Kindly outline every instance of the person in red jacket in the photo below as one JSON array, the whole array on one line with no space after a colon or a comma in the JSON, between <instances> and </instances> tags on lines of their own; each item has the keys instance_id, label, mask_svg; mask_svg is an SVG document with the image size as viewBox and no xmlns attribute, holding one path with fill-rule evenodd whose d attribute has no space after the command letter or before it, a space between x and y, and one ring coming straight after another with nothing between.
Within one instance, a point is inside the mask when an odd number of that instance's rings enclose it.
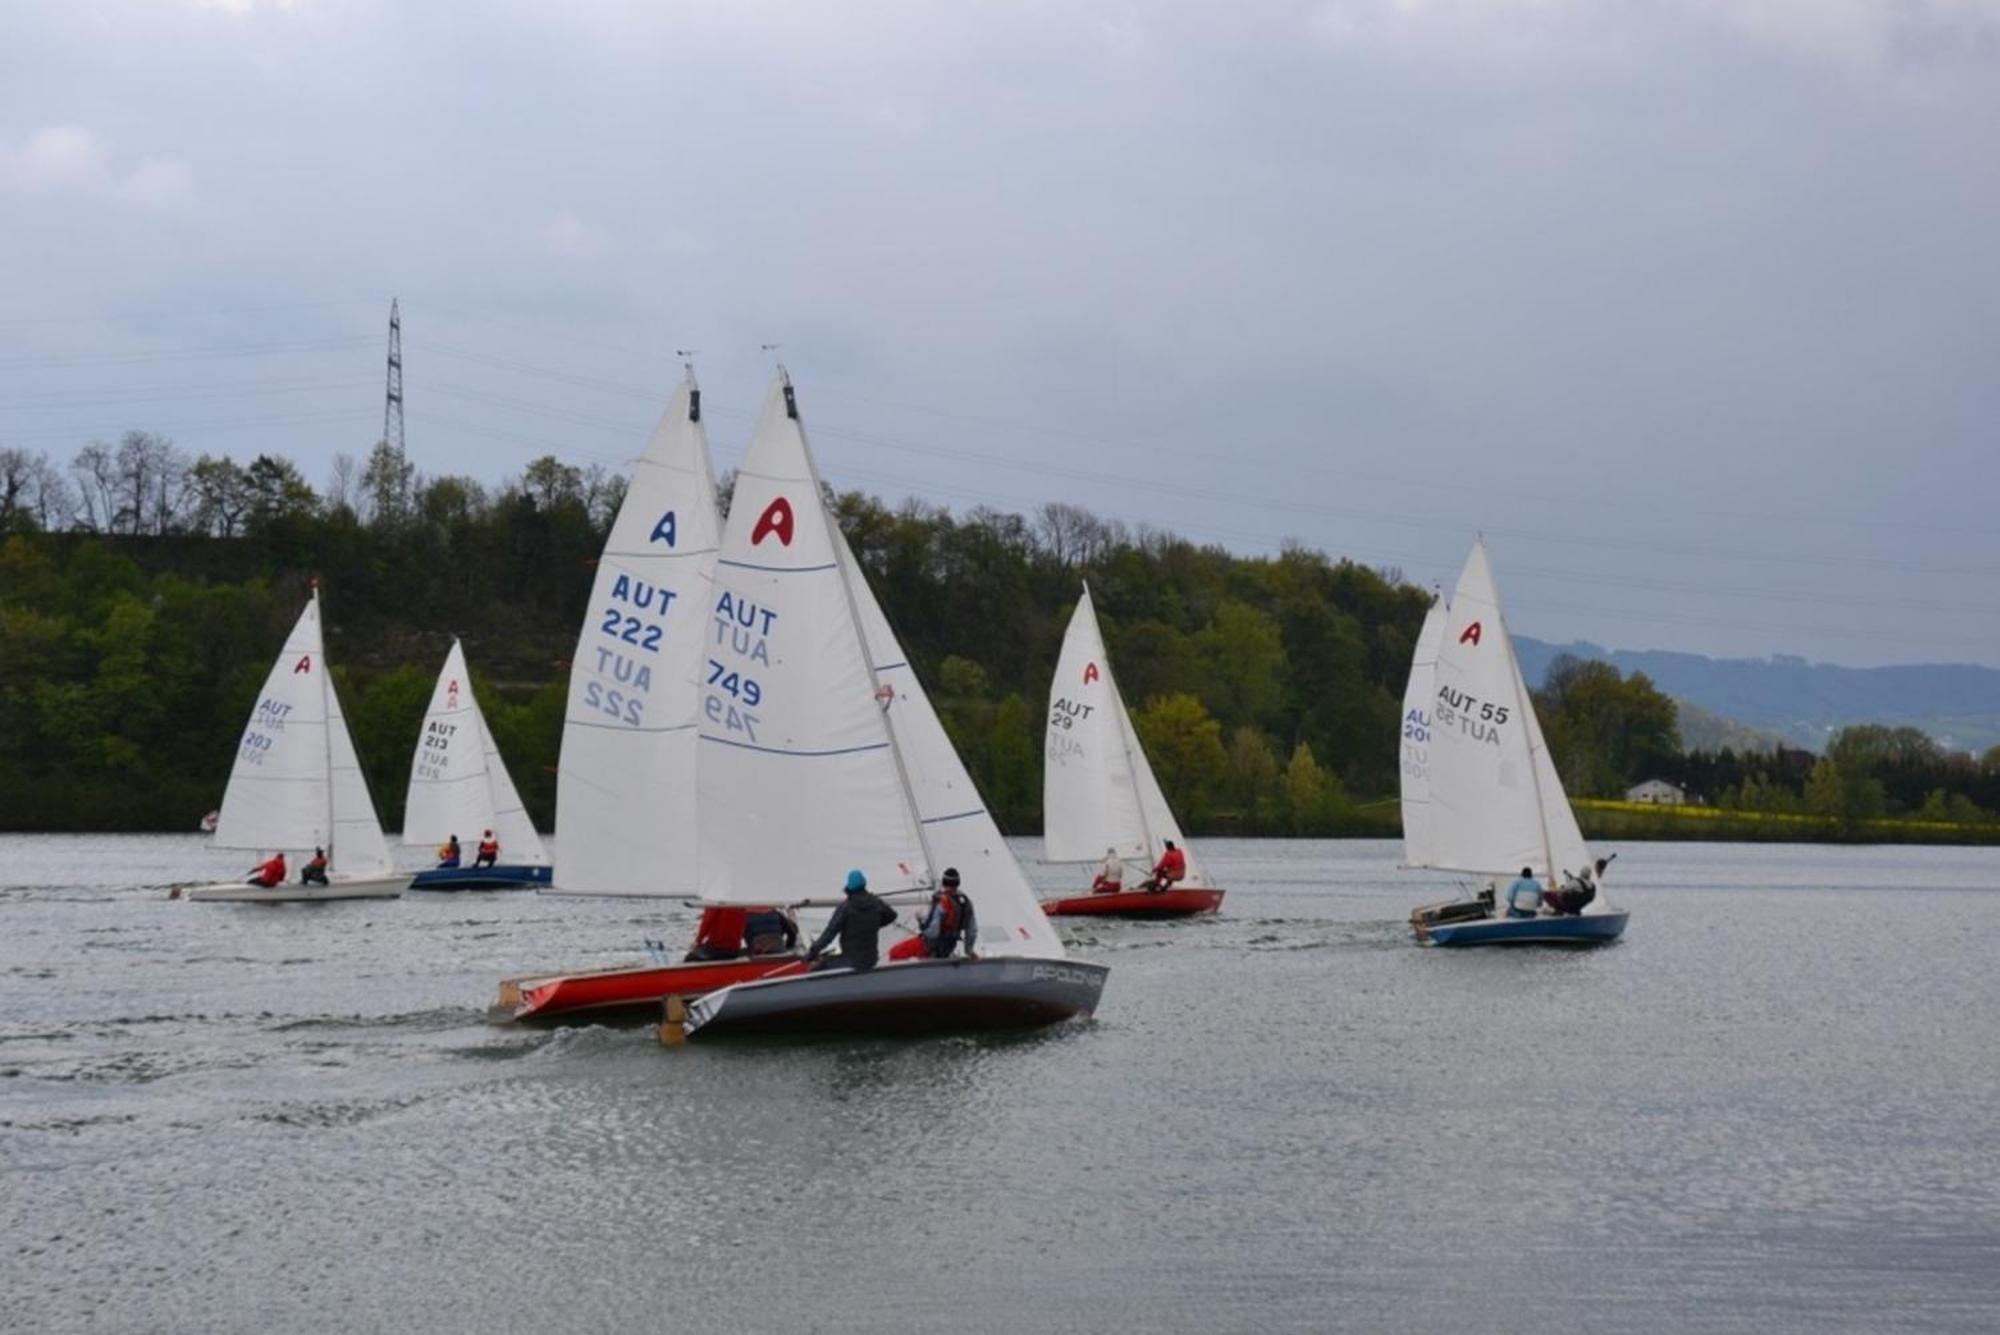
<instances>
[{"instance_id":1,"label":"person in red jacket","mask_svg":"<svg viewBox=\"0 0 2000 1335\"><path fill-rule=\"evenodd\" d=\"M283 883L287 874L287 864L283 852L279 851L271 858L253 870L248 879L248 883L266 888L274 887Z\"/></svg>"},{"instance_id":2,"label":"person in red jacket","mask_svg":"<svg viewBox=\"0 0 2000 1335\"><path fill-rule=\"evenodd\" d=\"M492 830L486 829L477 847L475 868L495 866L500 846Z\"/></svg>"},{"instance_id":3,"label":"person in red jacket","mask_svg":"<svg viewBox=\"0 0 2000 1335\"><path fill-rule=\"evenodd\" d=\"M1150 878L1142 887L1146 891L1155 893L1164 892L1186 877L1187 869L1185 855L1172 840L1166 840L1165 851L1154 868Z\"/></svg>"}]
</instances>

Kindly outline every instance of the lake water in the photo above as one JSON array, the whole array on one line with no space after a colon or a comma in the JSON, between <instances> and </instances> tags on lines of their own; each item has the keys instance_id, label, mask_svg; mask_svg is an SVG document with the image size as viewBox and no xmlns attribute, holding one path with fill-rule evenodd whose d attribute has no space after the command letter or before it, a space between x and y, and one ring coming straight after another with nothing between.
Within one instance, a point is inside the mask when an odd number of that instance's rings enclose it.
<instances>
[{"instance_id":1,"label":"lake water","mask_svg":"<svg viewBox=\"0 0 2000 1335\"><path fill-rule=\"evenodd\" d=\"M1396 870L1390 844L1211 840L1201 850L1230 897L1213 921L1064 928L1079 954L1113 966L1100 1017L1026 1038L659 1049L646 1029L515 1030L482 1018L503 975L631 958L644 935L685 942L693 916L679 907L501 894L271 909L167 902L157 885L233 872L248 859L205 851L197 837L0 837L0 1329L47 1332L790 1330L1972 1331L2000 1328L2000 850L1627 845L1612 894L1635 912L1625 941L1593 952L1447 952L1414 948L1403 921L1411 904L1448 896L1448 882ZM1029 864L1046 887L1075 881Z\"/></svg>"}]
</instances>

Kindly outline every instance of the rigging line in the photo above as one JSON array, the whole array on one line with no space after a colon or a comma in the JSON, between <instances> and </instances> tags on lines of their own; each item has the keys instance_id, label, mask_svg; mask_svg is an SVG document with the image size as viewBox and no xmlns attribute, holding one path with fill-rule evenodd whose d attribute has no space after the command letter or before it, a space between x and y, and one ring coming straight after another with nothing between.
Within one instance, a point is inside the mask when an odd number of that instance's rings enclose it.
<instances>
[{"instance_id":1,"label":"rigging line","mask_svg":"<svg viewBox=\"0 0 2000 1335\"><path fill-rule=\"evenodd\" d=\"M68 390L43 392L0 401L0 409L46 412L72 407L196 400L237 395L275 394L356 388L379 384L376 378L354 378L342 380L295 381L248 381L200 386L127 387L106 391Z\"/></svg>"},{"instance_id":2,"label":"rigging line","mask_svg":"<svg viewBox=\"0 0 2000 1335\"><path fill-rule=\"evenodd\" d=\"M363 415L351 408L309 413L239 419L158 423L150 429L153 434L170 436L174 435L275 426L328 423L345 420L359 420ZM26 432L6 432L5 439L56 441L82 436L92 438L115 435L131 429L129 422L93 427L42 427Z\"/></svg>"},{"instance_id":3,"label":"rigging line","mask_svg":"<svg viewBox=\"0 0 2000 1335\"><path fill-rule=\"evenodd\" d=\"M1778 625L1763 620L1747 621L1722 618L1698 618L1672 613L1658 613L1642 608L1607 609L1546 604L1532 598L1526 601L1510 600L1511 606L1539 611L1581 612L1605 618L1671 621L1730 629L1774 630L1806 636L1819 636L1844 640L1899 644L1941 643L1990 645L2000 642L1970 637L1885 633ZM1241 532L1184 526L1176 532L1201 532L1241 538L1252 536ZM1377 569L1389 568L1387 563L1371 563L1365 558L1355 557L1355 563ZM972 500L995 499L988 495L962 493ZM1884 606L1897 606L1893 600L1885 600Z\"/></svg>"},{"instance_id":4,"label":"rigging line","mask_svg":"<svg viewBox=\"0 0 2000 1335\"><path fill-rule=\"evenodd\" d=\"M1455 520L1399 515L1387 511L1323 505L1287 497L1271 498L1204 487L1181 486L1144 476L1131 476L1059 465L1036 465L1037 473L1167 495L1256 506L1321 517L1348 519L1391 526L1462 533L1466 525ZM1810 565L1894 569L1912 573L2000 577L2000 567L1970 567L1884 560L1880 558L1815 556L1710 548L1702 549L1623 538L1596 538L1532 529L1485 527L1486 533L1518 540L1564 544L1628 552L1640 551L1686 558L1690 556ZM816 433L902 452L933 455L1020 470L1021 462L979 452L919 445L833 427L818 427Z\"/></svg>"},{"instance_id":5,"label":"rigging line","mask_svg":"<svg viewBox=\"0 0 2000 1335\"><path fill-rule=\"evenodd\" d=\"M203 359L291 354L349 349L373 345L374 339L355 337L306 342L235 345L183 350L157 350L141 352L63 354L48 354L0 358L0 368L71 365L115 365Z\"/></svg>"}]
</instances>

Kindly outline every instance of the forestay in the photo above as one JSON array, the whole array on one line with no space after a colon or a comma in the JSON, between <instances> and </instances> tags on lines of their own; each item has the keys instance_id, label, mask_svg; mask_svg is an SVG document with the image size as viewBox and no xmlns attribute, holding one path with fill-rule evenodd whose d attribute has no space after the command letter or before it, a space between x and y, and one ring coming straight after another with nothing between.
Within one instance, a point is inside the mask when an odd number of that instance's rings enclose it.
<instances>
[{"instance_id":1,"label":"forestay","mask_svg":"<svg viewBox=\"0 0 2000 1335\"><path fill-rule=\"evenodd\" d=\"M701 411L701 396L691 371L675 394L638 461L597 569L588 611L573 660L558 774L559 883L553 893L682 897L699 895L696 772L700 675L706 660L719 533L714 476Z\"/></svg>"},{"instance_id":2,"label":"forestay","mask_svg":"<svg viewBox=\"0 0 2000 1335\"><path fill-rule=\"evenodd\" d=\"M1044 857L1051 862L1097 862L1112 848L1121 859L1143 862L1148 868L1164 850L1164 841L1173 839L1188 858L1187 886L1206 885L1147 761L1113 677L1089 590L1086 585L1067 628L1052 685L1045 740L1044 789Z\"/></svg>"},{"instance_id":3,"label":"forestay","mask_svg":"<svg viewBox=\"0 0 2000 1335\"><path fill-rule=\"evenodd\" d=\"M506 863L541 865L548 858L492 739L473 690L461 644L455 639L437 680L413 758L401 840L406 845L435 845L454 835L469 845L489 829L494 831Z\"/></svg>"},{"instance_id":4,"label":"forestay","mask_svg":"<svg viewBox=\"0 0 2000 1335\"><path fill-rule=\"evenodd\" d=\"M736 480L716 572L716 589L701 680L700 826L703 898L712 902L759 903L776 899L837 898L845 871L859 867L878 893L927 886L932 873L867 655L789 380L782 370L774 380Z\"/></svg>"},{"instance_id":5,"label":"forestay","mask_svg":"<svg viewBox=\"0 0 2000 1335\"><path fill-rule=\"evenodd\" d=\"M1414 648L1411 670L1403 700L1401 739L1401 814L1407 866L1427 866L1430 855L1430 790L1431 710L1435 687L1435 664L1444 629L1444 605L1440 599L1428 609Z\"/></svg>"},{"instance_id":6,"label":"forestay","mask_svg":"<svg viewBox=\"0 0 2000 1335\"><path fill-rule=\"evenodd\" d=\"M878 689L910 786L930 856L940 874L946 866L959 869L963 890L973 902L979 929L977 948L981 955L1064 958L1065 952L1017 859L1009 849L905 655L844 538L835 530L836 549L859 620Z\"/></svg>"},{"instance_id":7,"label":"forestay","mask_svg":"<svg viewBox=\"0 0 2000 1335\"><path fill-rule=\"evenodd\" d=\"M1421 865L1476 874L1508 875L1528 866L1554 885L1564 872L1579 872L1589 865L1589 854L1552 764L1508 635L1483 540L1475 545L1446 611L1436 661L1432 703L1429 785L1431 802L1430 847Z\"/></svg>"}]
</instances>

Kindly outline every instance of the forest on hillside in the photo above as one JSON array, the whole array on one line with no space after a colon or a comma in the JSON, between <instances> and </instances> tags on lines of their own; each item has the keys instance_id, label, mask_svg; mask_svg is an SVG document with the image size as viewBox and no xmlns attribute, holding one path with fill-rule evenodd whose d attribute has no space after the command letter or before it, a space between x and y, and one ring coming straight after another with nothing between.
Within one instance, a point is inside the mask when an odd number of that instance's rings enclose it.
<instances>
[{"instance_id":1,"label":"forest on hillside","mask_svg":"<svg viewBox=\"0 0 2000 1335\"><path fill-rule=\"evenodd\" d=\"M361 468L343 457L322 489L282 457L190 458L164 438L134 431L114 445L87 444L67 466L19 449L0 449L0 829L189 829L218 802L244 719L314 576L321 580L335 677L386 826L396 827L422 713L452 636L461 636L491 727L533 815L550 826L567 674L599 549L624 489L621 477L543 457L496 486L465 476L421 477L400 453L379 445ZM1253 558L1110 522L1056 502L1030 516L980 509L965 513L845 492L831 498L840 522L974 776L1008 831L1039 830L1041 721L1054 659L1083 581L1089 581L1134 722L1166 792L1192 831L1395 834L1402 688L1429 594L1398 577L1299 546ZM2000 807L2000 755L1947 754L1912 729L1848 729L1824 755L1684 751L1673 702L1641 675L1570 659L1552 665L1536 703L1571 794L1615 797L1638 778L1667 777L1709 803L1860 819L1908 813L1975 823Z\"/></svg>"}]
</instances>

